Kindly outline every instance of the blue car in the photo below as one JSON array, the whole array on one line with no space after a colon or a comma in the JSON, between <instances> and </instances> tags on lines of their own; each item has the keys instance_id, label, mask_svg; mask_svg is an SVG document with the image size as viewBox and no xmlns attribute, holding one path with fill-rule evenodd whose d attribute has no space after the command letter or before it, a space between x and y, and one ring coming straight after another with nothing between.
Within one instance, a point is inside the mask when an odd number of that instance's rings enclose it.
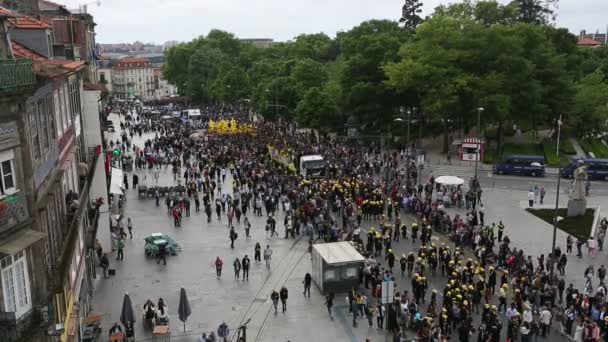
<instances>
[{"instance_id":1,"label":"blue car","mask_svg":"<svg viewBox=\"0 0 608 342\"><path fill-rule=\"evenodd\" d=\"M544 156L538 155L510 155L505 157L504 161L495 165L493 168L493 173L501 175L517 175L537 177L541 177L545 175L545 160Z\"/></svg>"},{"instance_id":2,"label":"blue car","mask_svg":"<svg viewBox=\"0 0 608 342\"><path fill-rule=\"evenodd\" d=\"M575 170L578 166L578 163L581 162L586 166L587 170L588 179L593 180L608 180L608 159L586 158L582 158L578 159L572 159L570 164L561 170L561 176L567 178L572 178Z\"/></svg>"}]
</instances>

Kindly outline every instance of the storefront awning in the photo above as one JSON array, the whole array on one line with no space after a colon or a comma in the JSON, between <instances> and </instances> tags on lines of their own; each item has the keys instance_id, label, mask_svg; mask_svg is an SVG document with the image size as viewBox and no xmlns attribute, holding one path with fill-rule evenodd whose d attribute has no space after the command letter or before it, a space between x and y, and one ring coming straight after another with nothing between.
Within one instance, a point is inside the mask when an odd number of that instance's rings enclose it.
<instances>
[{"instance_id":1,"label":"storefront awning","mask_svg":"<svg viewBox=\"0 0 608 342\"><path fill-rule=\"evenodd\" d=\"M14 255L40 240L45 237L44 233L30 229L22 229L17 232L9 237L0 241L0 254L7 255Z\"/></svg>"}]
</instances>

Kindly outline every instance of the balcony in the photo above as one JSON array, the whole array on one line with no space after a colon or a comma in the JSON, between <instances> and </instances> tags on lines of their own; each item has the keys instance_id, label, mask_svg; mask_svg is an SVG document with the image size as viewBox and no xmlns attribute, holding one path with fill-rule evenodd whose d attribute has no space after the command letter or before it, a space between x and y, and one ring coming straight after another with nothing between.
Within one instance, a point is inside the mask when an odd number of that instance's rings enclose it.
<instances>
[{"instance_id":1,"label":"balcony","mask_svg":"<svg viewBox=\"0 0 608 342\"><path fill-rule=\"evenodd\" d=\"M18 93L32 89L36 82L36 78L34 72L32 60L22 59L17 60L0 60L0 94L5 95Z\"/></svg>"},{"instance_id":2,"label":"balcony","mask_svg":"<svg viewBox=\"0 0 608 342\"><path fill-rule=\"evenodd\" d=\"M14 312L0 312L0 342L18 342L31 341L33 336L42 332L46 327L49 322L48 307L44 306L36 306L18 319L15 318Z\"/></svg>"},{"instance_id":3,"label":"balcony","mask_svg":"<svg viewBox=\"0 0 608 342\"><path fill-rule=\"evenodd\" d=\"M88 173L86 179L82 179L79 184L79 191L78 208L71 211L69 208L64 224L64 235L63 240L65 241L61 249L61 254L54 266L51 274L52 284L56 291L60 292L63 285L63 281L67 275L75 248L74 246L80 225L84 215L89 215L88 220L91 226L87 230L88 234L92 229L96 232L99 216L99 209L90 202L89 195L90 185L94 175L95 167L98 157L93 148L89 150L89 154L87 159ZM83 235L83 239L88 238Z\"/></svg>"}]
</instances>

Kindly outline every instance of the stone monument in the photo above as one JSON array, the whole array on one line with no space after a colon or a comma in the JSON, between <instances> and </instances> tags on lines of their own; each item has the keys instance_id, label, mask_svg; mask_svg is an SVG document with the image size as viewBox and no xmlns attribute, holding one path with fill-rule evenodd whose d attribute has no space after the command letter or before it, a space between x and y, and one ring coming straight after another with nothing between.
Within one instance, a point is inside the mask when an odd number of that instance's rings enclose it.
<instances>
[{"instance_id":1,"label":"stone monument","mask_svg":"<svg viewBox=\"0 0 608 342\"><path fill-rule=\"evenodd\" d=\"M573 176L574 180L574 185L568 203L567 217L571 217L576 216L580 216L585 214L587 204L585 194L585 183L587 179L587 174L586 167L582 165L582 162L579 162L577 168L574 172Z\"/></svg>"}]
</instances>

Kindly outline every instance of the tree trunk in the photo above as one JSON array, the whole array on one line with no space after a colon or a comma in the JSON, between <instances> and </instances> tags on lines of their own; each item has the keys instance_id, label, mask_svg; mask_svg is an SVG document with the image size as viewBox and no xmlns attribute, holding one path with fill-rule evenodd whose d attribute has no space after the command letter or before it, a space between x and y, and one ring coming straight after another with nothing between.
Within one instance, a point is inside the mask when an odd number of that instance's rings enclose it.
<instances>
[{"instance_id":1,"label":"tree trunk","mask_svg":"<svg viewBox=\"0 0 608 342\"><path fill-rule=\"evenodd\" d=\"M496 145L497 143L496 149L497 155L500 159L502 153L503 137L503 129L504 123L503 125L503 120L499 120L498 126L497 128Z\"/></svg>"},{"instance_id":2,"label":"tree trunk","mask_svg":"<svg viewBox=\"0 0 608 342\"><path fill-rule=\"evenodd\" d=\"M446 118L443 122L443 136L444 134L443 141L443 153L448 153L449 149L449 140L448 123Z\"/></svg>"}]
</instances>

